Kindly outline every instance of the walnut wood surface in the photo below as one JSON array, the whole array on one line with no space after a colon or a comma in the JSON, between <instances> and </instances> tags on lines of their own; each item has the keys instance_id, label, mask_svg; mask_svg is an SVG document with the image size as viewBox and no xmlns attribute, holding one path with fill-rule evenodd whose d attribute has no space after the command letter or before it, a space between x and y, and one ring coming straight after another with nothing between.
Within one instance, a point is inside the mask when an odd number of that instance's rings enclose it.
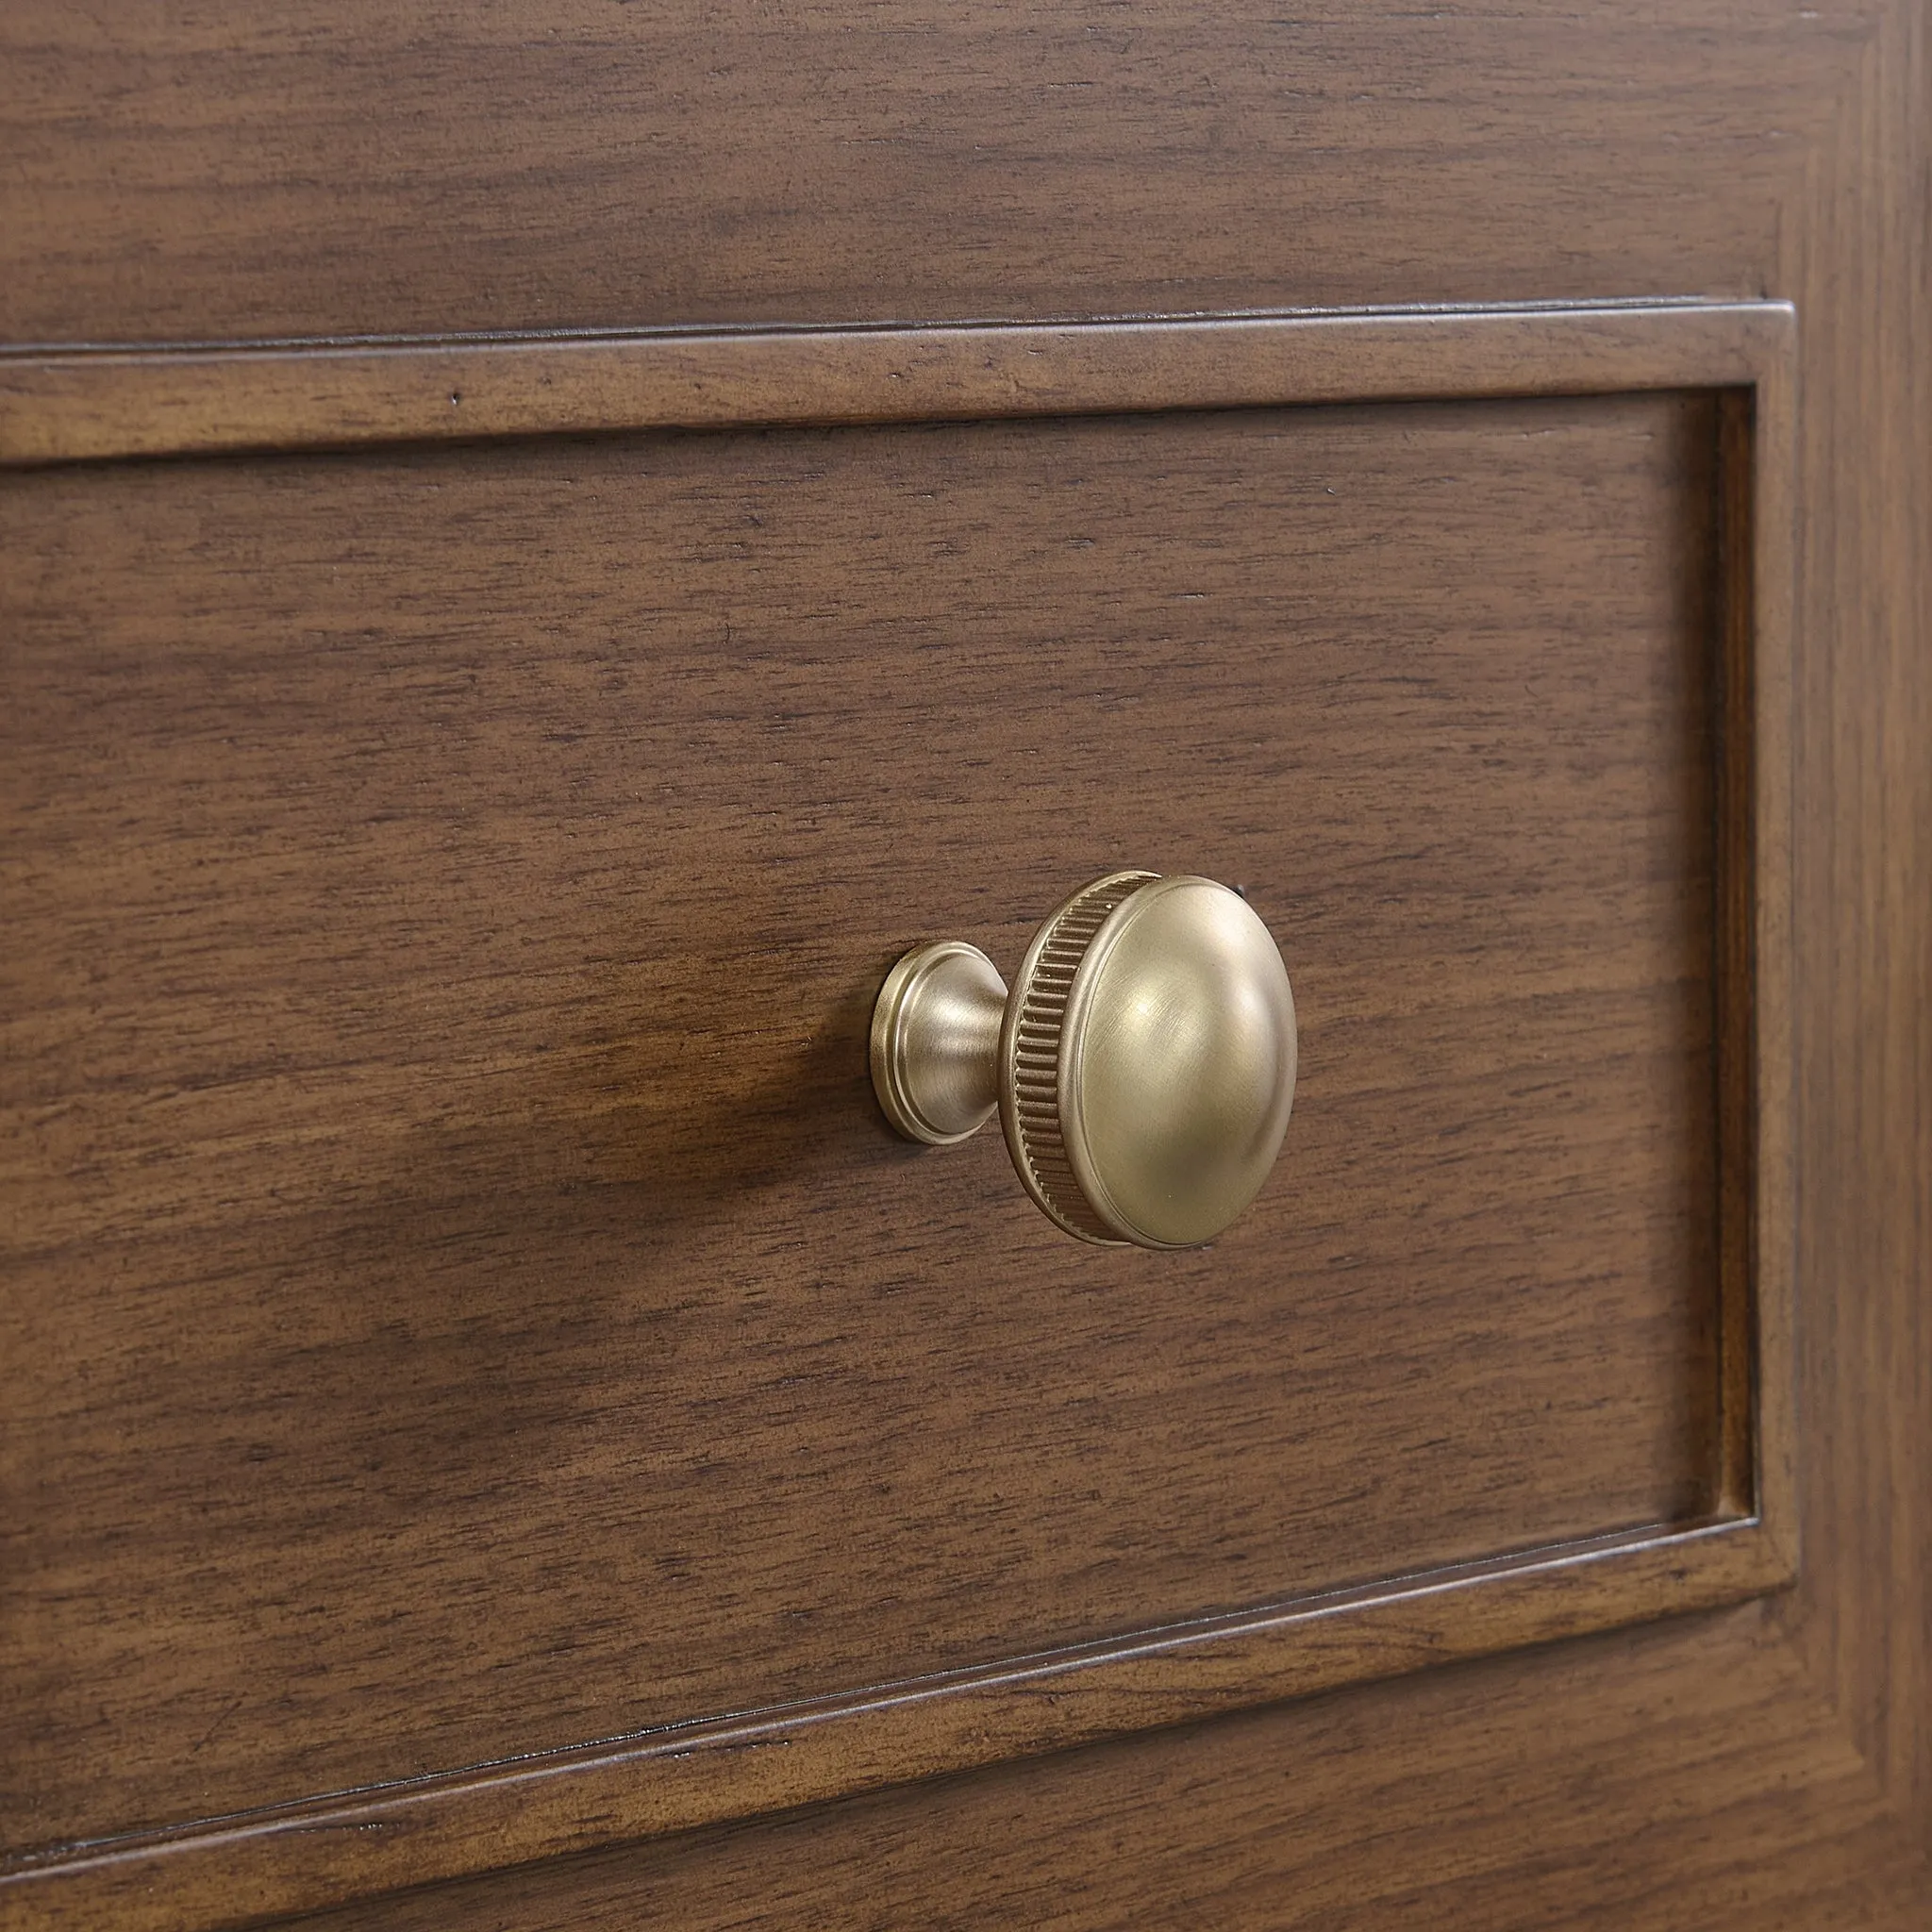
<instances>
[{"instance_id":1,"label":"walnut wood surface","mask_svg":"<svg viewBox=\"0 0 1932 1932\"><path fill-rule=\"evenodd\" d=\"M1855 75L1831 96L1827 130L1808 152L1806 189L1788 208L1780 282L1798 291L1812 323L1802 363L1798 636L1794 981L1799 988L1796 1138L1801 1208L1796 1241L1801 1295L1797 1379L1806 1575L1781 1620L1817 1690L1836 1712L1912 1843L1932 1845L1932 20L1920 1L1871 9ZM1931 1884L1918 1893L1917 1923L1924 1920Z\"/></svg>"},{"instance_id":2,"label":"walnut wood surface","mask_svg":"<svg viewBox=\"0 0 1932 1932\"><path fill-rule=\"evenodd\" d=\"M25 1448L6 1653L25 1719L10 1760L13 1845L156 1824L1035 1650L1337 1583L1709 1510L1718 1493L1711 942L1716 413L1707 398L1663 396L704 437L33 475L8 485L9 594L14 1224L12 1423ZM865 1091L863 1025L879 972L913 938L959 929L1009 958L1063 884L1129 854L1244 883L1298 971L1305 1066L1294 1145L1263 1206L1211 1253L1120 1258L1048 1239L991 1141L931 1158L891 1141Z\"/></svg>"},{"instance_id":3,"label":"walnut wood surface","mask_svg":"<svg viewBox=\"0 0 1932 1932\"><path fill-rule=\"evenodd\" d=\"M0 1927L111 1923L131 1932L192 1924L212 1927L542 1860L1022 1757L1361 1680L1396 1675L1759 1594L1790 1579L1781 1552L1759 1524L1736 1521L1667 1534L1618 1537L1314 1597L1281 1608L1146 1632L1137 1642L1074 1647L975 1672L950 1673L476 1769L84 1846L19 1865L0 1886Z\"/></svg>"},{"instance_id":4,"label":"walnut wood surface","mask_svg":"<svg viewBox=\"0 0 1932 1932\"><path fill-rule=\"evenodd\" d=\"M1224 318L1126 324L642 334L143 354L113 352L0 354L0 465L28 465L124 457L325 447L664 427L941 420L1319 402L1586 393L1758 384L1788 362L1792 316L1785 304L1682 303Z\"/></svg>"},{"instance_id":5,"label":"walnut wood surface","mask_svg":"<svg viewBox=\"0 0 1932 1932\"><path fill-rule=\"evenodd\" d=\"M1128 315L1316 306L1760 292L1778 241L1775 197L1858 53L1858 12L1694 0L1636 18L1591 18L1556 0L1492 9L1357 5L1322 13L1180 0L1033 0L994 8L693 0L632 7L566 0L529 8L455 8L427 0L333 0L324 8L230 0L193 9L12 0L0 15L0 142L11 193L0 238L0 340L156 341L572 326Z\"/></svg>"},{"instance_id":6,"label":"walnut wood surface","mask_svg":"<svg viewBox=\"0 0 1932 1932\"><path fill-rule=\"evenodd\" d=\"M544 19L338 6L304 13L10 8L0 21L0 125L8 164L0 326L24 342L957 318L1677 294L1791 296L1803 311L1792 935L1799 1438L1769 1475L1802 1487L1805 1567L1780 1604L1439 1673L698 1836L355 1907L345 1926L890 1924L1924 1926L1932 1819L1932 1510L1926 1181L1932 1160L1932 580L1924 562L1932 422L1927 17L1923 0L1797 8L1702 0L1646 17L1371 7L1297 22L1158 7L916 22L823 8L756 30L731 18L544 8ZM52 1361L58 1374L113 1380L142 1349L158 1381L181 1361L214 1385L126 1246L104 1242L87 1293L128 1340ZM1721 905L1718 961L1779 974L1775 907ZM185 527L171 556L178 582L200 560L217 610L235 559ZM112 1008L114 959L80 927L73 980ZM221 1583L221 1499L208 1495L209 1529L175 1553ZM358 1388L347 1357L310 1386L292 1341L287 1396ZM479 1385L516 1386L508 1345L473 1351ZM265 1014L239 996L208 1024L265 1034ZM1719 826L1738 825L1736 763L1718 759ZM56 1655L83 1615L70 1603L32 1638ZM100 1897L67 1922L110 1926L137 1907ZM411 1340L407 1294L382 1311L399 1346ZM88 757L111 776L119 744L103 729ZM119 1176L82 1165L68 1179L110 1193ZM318 1133L325 1178L347 1126ZM147 1110L194 1108L186 1085ZM37 568L9 544L12 583Z\"/></svg>"},{"instance_id":7,"label":"walnut wood surface","mask_svg":"<svg viewBox=\"0 0 1932 1932\"><path fill-rule=\"evenodd\" d=\"M483 1884L435 1888L301 1922L315 1932L435 1932L455 1924L511 1932L601 1932L645 1924L708 1928L756 1926L1149 1928L1604 1927L1604 1932L1832 1932L1854 1925L1921 1926L1932 1880L1921 1846L1908 1844L1840 1722L1756 1607L1392 1683L803 1812L790 1818L534 1868Z\"/></svg>"}]
</instances>

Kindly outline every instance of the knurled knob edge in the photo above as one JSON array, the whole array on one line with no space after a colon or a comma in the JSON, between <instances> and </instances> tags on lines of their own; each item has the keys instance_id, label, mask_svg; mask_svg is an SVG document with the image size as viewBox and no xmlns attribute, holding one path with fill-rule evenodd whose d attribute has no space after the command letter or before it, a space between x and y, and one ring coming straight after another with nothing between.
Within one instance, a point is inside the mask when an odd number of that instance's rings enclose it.
<instances>
[{"instance_id":1,"label":"knurled knob edge","mask_svg":"<svg viewBox=\"0 0 1932 1932\"><path fill-rule=\"evenodd\" d=\"M1160 875L1143 871L1126 871L1098 879L1069 899L1040 929L1020 966L1008 1002L1001 1037L1000 1112L1007 1140L1021 1179L1036 1202L1063 1231L1095 1244L1128 1245L1129 1240L1098 1213L1078 1183L1066 1147L1061 1120L1064 1025L1074 982L1088 951L1108 918L1135 892Z\"/></svg>"}]
</instances>

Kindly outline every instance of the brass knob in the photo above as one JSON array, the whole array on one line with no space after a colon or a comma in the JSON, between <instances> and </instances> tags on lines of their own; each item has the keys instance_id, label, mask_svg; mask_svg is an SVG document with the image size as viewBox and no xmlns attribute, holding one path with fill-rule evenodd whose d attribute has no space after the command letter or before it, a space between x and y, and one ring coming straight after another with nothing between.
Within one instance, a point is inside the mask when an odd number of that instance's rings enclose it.
<instances>
[{"instance_id":1,"label":"brass knob","mask_svg":"<svg viewBox=\"0 0 1932 1932\"><path fill-rule=\"evenodd\" d=\"M872 1080L887 1118L906 1137L939 1146L968 1139L998 1109L1013 1162L1029 1194L1060 1228L1087 1241L1170 1249L1200 1245L1223 1232L1253 1199L1273 1167L1289 1122L1297 1068L1297 1028L1289 976L1268 928L1237 892L1205 878L1125 871L1102 877L1076 892L1041 925L1025 953L1010 993L985 953L960 941L929 941L906 954L890 973L874 1008L871 1038Z\"/></svg>"}]
</instances>

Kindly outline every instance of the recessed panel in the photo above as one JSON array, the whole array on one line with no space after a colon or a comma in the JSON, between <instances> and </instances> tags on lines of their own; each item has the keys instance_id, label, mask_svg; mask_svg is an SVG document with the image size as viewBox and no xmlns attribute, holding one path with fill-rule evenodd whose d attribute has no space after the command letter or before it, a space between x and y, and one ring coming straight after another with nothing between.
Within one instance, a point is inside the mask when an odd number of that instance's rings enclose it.
<instances>
[{"instance_id":1,"label":"recessed panel","mask_svg":"<svg viewBox=\"0 0 1932 1932\"><path fill-rule=\"evenodd\" d=\"M8 1466L0 1700L10 1714L5 1841L16 1847L206 1815L1011 1655L1407 1571L1705 1512L1718 1463L1712 975L1715 405L1671 394L603 440L38 473L1 484L5 924ZM1132 864L1240 885L1281 944L1301 1015L1301 1080L1282 1160L1254 1208L1211 1249L1177 1255L1082 1248L1040 1217L992 1133L951 1151L897 1141L869 1093L865 1027L885 968L916 940L964 937L1010 972L1038 920L1085 879Z\"/></svg>"}]
</instances>

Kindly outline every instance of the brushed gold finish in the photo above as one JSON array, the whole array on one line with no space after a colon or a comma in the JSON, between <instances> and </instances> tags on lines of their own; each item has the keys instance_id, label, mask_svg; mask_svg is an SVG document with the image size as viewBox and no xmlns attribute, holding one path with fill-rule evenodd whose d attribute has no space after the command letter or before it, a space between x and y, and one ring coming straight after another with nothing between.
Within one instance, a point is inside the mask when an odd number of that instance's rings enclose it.
<instances>
[{"instance_id":1,"label":"brushed gold finish","mask_svg":"<svg viewBox=\"0 0 1932 1932\"><path fill-rule=\"evenodd\" d=\"M1290 1121L1297 1067L1297 1031L1291 982L1271 934L1239 893L1206 878L1124 871L1094 880L1060 906L1035 933L1009 993L985 955L960 941L935 941L912 950L892 968L874 1008L871 1046L874 1085L887 1116L903 1135L936 1145L969 1138L997 1107L1013 1163L1027 1192L1059 1228L1088 1242L1175 1249L1202 1245L1224 1230L1251 1202L1273 1168Z\"/></svg>"},{"instance_id":2,"label":"brushed gold finish","mask_svg":"<svg viewBox=\"0 0 1932 1932\"><path fill-rule=\"evenodd\" d=\"M1002 1123L1014 1165L1030 1196L1059 1227L1079 1239L1103 1244L1121 1244L1133 1239L1108 1222L1083 1191L1067 1146L1062 1108L1065 1019L1081 962L1108 918L1136 890L1154 881L1153 873L1126 872L1103 876L1075 893L1041 924L1022 961L1001 1034L999 1095Z\"/></svg>"},{"instance_id":3,"label":"brushed gold finish","mask_svg":"<svg viewBox=\"0 0 1932 1932\"><path fill-rule=\"evenodd\" d=\"M945 1146L968 1138L989 1120L997 1103L996 1058L1008 989L985 953L961 941L936 941L914 948L895 964L875 1003L871 1038L871 1062L875 1091L889 1119L901 1135L930 1144Z\"/></svg>"},{"instance_id":4,"label":"brushed gold finish","mask_svg":"<svg viewBox=\"0 0 1932 1932\"><path fill-rule=\"evenodd\" d=\"M1267 927L1239 895L1209 880L1187 876L1159 879L1139 890L1111 914L1085 954L1068 1006L1061 1056L1060 1110L1067 1149L1083 1193L1110 1228L1143 1246L1187 1247L1208 1241L1244 1211L1272 1170L1287 1129L1298 1064L1297 1031L1290 979Z\"/></svg>"}]
</instances>

